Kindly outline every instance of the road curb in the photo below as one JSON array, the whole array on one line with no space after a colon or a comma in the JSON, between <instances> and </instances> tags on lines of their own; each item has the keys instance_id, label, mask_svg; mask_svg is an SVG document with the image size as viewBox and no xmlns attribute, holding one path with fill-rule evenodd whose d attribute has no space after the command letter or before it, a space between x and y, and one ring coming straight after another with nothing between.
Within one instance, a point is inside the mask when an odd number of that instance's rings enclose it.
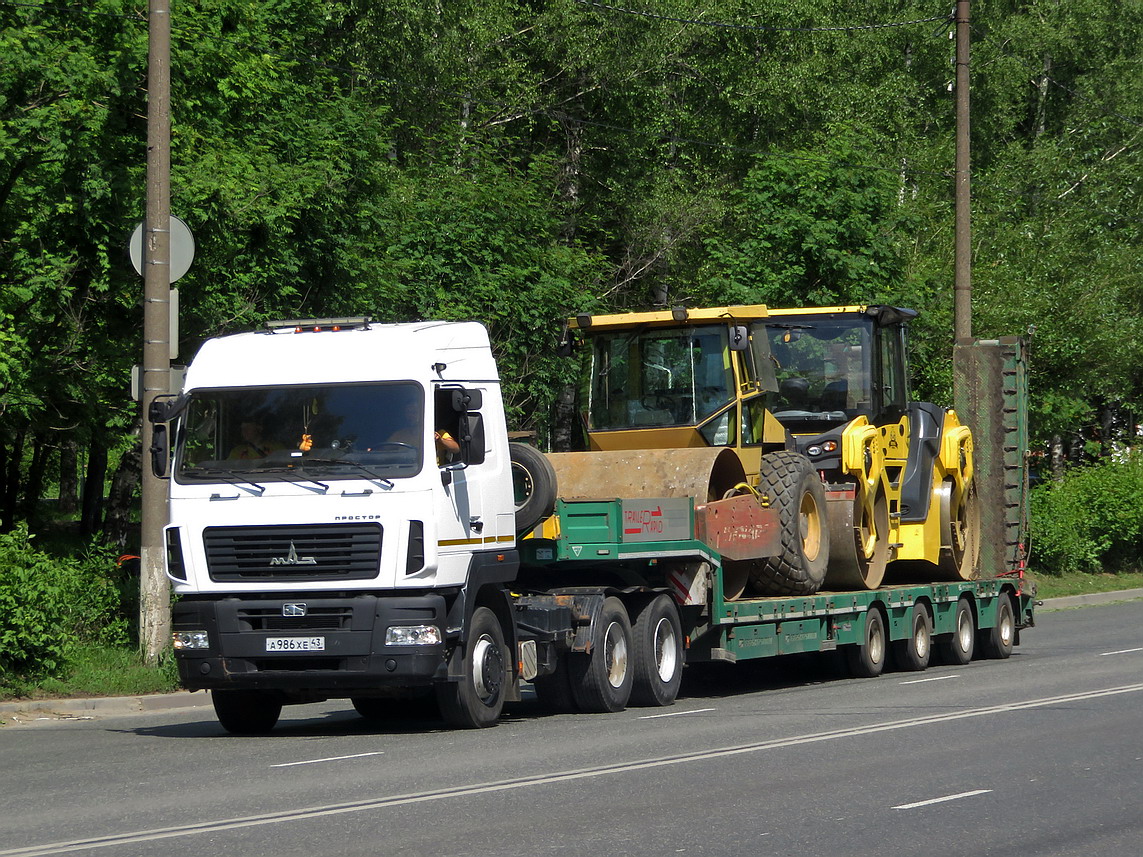
<instances>
[{"instance_id":1,"label":"road curb","mask_svg":"<svg viewBox=\"0 0 1143 857\"><path fill-rule=\"evenodd\" d=\"M209 694L202 692L177 691L173 693L118 697L68 698L21 700L0 703L0 723L24 723L37 720L88 719L157 711L187 710L211 705ZM1037 607L1037 612L1049 612L1091 605L1106 604L1143 599L1143 588L1046 599Z\"/></svg>"}]
</instances>

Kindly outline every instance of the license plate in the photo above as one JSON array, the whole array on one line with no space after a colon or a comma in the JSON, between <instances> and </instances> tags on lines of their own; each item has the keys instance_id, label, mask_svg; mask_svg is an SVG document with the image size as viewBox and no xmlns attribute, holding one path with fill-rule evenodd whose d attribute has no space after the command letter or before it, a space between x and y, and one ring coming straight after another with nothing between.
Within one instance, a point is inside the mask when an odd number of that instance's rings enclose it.
<instances>
[{"instance_id":1,"label":"license plate","mask_svg":"<svg viewBox=\"0 0 1143 857\"><path fill-rule=\"evenodd\" d=\"M325 651L325 638L321 636L303 637L270 637L266 639L266 652L272 652Z\"/></svg>"}]
</instances>

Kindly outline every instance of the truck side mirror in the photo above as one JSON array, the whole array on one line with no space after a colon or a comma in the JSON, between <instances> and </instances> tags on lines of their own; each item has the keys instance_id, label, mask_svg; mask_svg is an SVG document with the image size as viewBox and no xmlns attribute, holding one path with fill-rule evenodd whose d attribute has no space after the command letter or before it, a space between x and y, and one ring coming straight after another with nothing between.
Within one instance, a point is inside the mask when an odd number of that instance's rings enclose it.
<instances>
[{"instance_id":1,"label":"truck side mirror","mask_svg":"<svg viewBox=\"0 0 1143 857\"><path fill-rule=\"evenodd\" d=\"M472 413L462 416L460 429L463 436L460 439L462 461L470 465L479 465L485 461L485 435L482 415L478 413Z\"/></svg>"},{"instance_id":2,"label":"truck side mirror","mask_svg":"<svg viewBox=\"0 0 1143 857\"><path fill-rule=\"evenodd\" d=\"M154 423L152 430L152 442L149 449L152 472L156 478L166 478L169 459L169 448L167 426L164 422Z\"/></svg>"},{"instance_id":3,"label":"truck side mirror","mask_svg":"<svg viewBox=\"0 0 1143 857\"><path fill-rule=\"evenodd\" d=\"M455 412L462 413L471 410L479 410L482 406L482 394L480 390L476 389L460 389L452 391L452 407Z\"/></svg>"}]
</instances>

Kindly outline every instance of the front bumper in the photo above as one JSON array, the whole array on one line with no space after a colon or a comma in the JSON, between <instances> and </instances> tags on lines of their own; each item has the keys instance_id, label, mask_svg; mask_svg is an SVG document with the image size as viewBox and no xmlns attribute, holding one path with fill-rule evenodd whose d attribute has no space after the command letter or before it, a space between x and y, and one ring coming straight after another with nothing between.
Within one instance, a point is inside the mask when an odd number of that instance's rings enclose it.
<instances>
[{"instance_id":1,"label":"front bumper","mask_svg":"<svg viewBox=\"0 0 1143 857\"><path fill-rule=\"evenodd\" d=\"M437 594L381 597L367 594L310 598L291 595L268 598L227 597L216 600L183 600L173 605L173 631L206 631L210 648L175 650L181 684L188 689L246 689L273 690L317 696L334 696L360 690L423 686L447 677L446 644L385 646L386 632L392 625L435 624L444 636L447 609L446 598ZM322 651L267 651L268 638L322 638Z\"/></svg>"}]
</instances>

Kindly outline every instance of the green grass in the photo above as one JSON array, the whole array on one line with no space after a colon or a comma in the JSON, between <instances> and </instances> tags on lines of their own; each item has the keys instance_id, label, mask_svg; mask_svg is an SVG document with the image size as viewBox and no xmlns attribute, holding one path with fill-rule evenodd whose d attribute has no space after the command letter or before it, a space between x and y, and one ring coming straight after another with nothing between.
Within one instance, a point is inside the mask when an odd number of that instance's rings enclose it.
<instances>
[{"instance_id":1,"label":"green grass","mask_svg":"<svg viewBox=\"0 0 1143 857\"><path fill-rule=\"evenodd\" d=\"M61 677L27 681L15 680L0 684L0 699L25 698L43 699L48 698L126 696L168 692L177 689L177 675L173 657L157 667L147 667L138 652L132 648L106 647L91 647L73 650L69 655L67 668Z\"/></svg>"},{"instance_id":2,"label":"green grass","mask_svg":"<svg viewBox=\"0 0 1143 857\"><path fill-rule=\"evenodd\" d=\"M1132 572L1115 574L1099 573L1092 574L1076 573L1060 576L1032 575L1037 585L1037 597L1043 599L1115 591L1138 588L1143 588L1143 572Z\"/></svg>"}]
</instances>

